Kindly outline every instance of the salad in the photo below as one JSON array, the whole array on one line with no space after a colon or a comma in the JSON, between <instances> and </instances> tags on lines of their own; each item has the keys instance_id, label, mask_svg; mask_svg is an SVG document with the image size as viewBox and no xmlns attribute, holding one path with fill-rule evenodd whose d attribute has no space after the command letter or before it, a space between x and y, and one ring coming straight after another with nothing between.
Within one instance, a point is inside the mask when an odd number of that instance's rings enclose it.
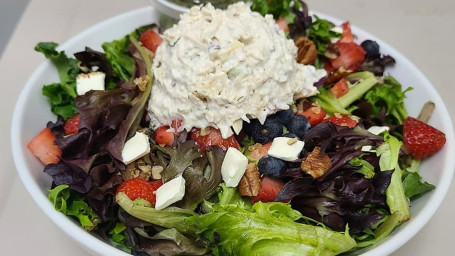
<instances>
[{"instance_id":1,"label":"salad","mask_svg":"<svg viewBox=\"0 0 455 256\"><path fill-rule=\"evenodd\" d=\"M300 1L265 1L252 1L251 11L244 3L233 4L226 10L218 10L209 5L193 7L172 30L162 31L158 24L146 25L117 40L103 43L103 53L86 48L70 57L52 42L38 43L35 48L54 63L61 81L43 86L42 94L49 99L50 110L58 116L28 143L28 148L44 165L44 172L54 179L48 195L56 209L79 222L82 228L111 244L134 255L282 255L336 255L361 249L377 243L410 218L409 203L435 188L422 179L418 172L419 163L443 147L446 138L442 132L426 124L431 113L425 111L417 118L409 117L403 102L408 90L387 73L387 67L395 63L394 57L381 54L380 46L372 40L357 42L348 22L337 24L308 14L308 6ZM199 21L214 24L235 25L230 33L224 32L200 44L202 32L191 27ZM248 25L263 33L237 33L236 20L249 19ZM264 87L270 92L258 101L254 100ZM212 94L214 87L220 85L221 92ZM168 98L167 104L154 104ZM178 96L183 90L187 96ZM204 81L217 81L214 85Z\"/></svg>"}]
</instances>

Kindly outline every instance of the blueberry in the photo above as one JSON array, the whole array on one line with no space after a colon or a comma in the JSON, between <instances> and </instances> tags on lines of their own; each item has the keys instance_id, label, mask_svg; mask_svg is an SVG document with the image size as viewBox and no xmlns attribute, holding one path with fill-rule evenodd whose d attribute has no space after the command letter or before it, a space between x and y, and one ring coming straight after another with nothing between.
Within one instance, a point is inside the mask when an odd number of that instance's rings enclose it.
<instances>
[{"instance_id":1,"label":"blueberry","mask_svg":"<svg viewBox=\"0 0 455 256\"><path fill-rule=\"evenodd\" d=\"M271 116L276 117L282 122L282 124L287 127L288 127L289 123L291 120L295 115L295 114L291 108L288 108L290 109L280 111L275 113L275 114Z\"/></svg>"},{"instance_id":2,"label":"blueberry","mask_svg":"<svg viewBox=\"0 0 455 256\"><path fill-rule=\"evenodd\" d=\"M258 162L258 170L260 174L271 177L278 177L280 176L286 171L287 167L285 161L282 160L274 157L268 156L266 156L261 158Z\"/></svg>"},{"instance_id":3,"label":"blueberry","mask_svg":"<svg viewBox=\"0 0 455 256\"><path fill-rule=\"evenodd\" d=\"M288 128L290 133L294 133L298 138L302 139L307 131L309 130L310 126L310 124L308 120L305 116L301 115L295 115L291 120Z\"/></svg>"},{"instance_id":4,"label":"blueberry","mask_svg":"<svg viewBox=\"0 0 455 256\"><path fill-rule=\"evenodd\" d=\"M366 40L361 43L361 47L365 50L367 59L368 58L376 58L380 56L379 46L376 41L370 40Z\"/></svg>"},{"instance_id":5,"label":"blueberry","mask_svg":"<svg viewBox=\"0 0 455 256\"><path fill-rule=\"evenodd\" d=\"M264 124L260 124L260 122L256 119L251 121L251 135L254 141L258 143L264 144L269 142L273 140L274 138L279 136L282 135L283 131L283 126L281 122L278 118L270 116L270 117L265 120Z\"/></svg>"}]
</instances>

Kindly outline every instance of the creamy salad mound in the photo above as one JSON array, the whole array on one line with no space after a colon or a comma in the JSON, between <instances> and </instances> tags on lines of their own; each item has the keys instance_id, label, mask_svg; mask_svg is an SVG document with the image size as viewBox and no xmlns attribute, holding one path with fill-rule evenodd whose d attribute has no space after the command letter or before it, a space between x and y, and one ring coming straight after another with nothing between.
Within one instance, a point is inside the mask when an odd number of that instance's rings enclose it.
<instances>
[{"instance_id":1,"label":"creamy salad mound","mask_svg":"<svg viewBox=\"0 0 455 256\"><path fill-rule=\"evenodd\" d=\"M225 10L216 9L210 4L191 8L189 12L182 15L179 23L164 32L163 42L158 48L153 63L153 71L155 78L148 107L148 112L153 126L170 125L172 120L179 119L183 121L179 130L196 128L214 127L219 129L225 138L242 129L242 120L248 121L252 118L258 118L262 124L268 115L287 108L297 98L313 96L318 90L312 85L326 74L324 70L317 70L312 66L301 65L295 61L297 49L293 41L286 38L283 31L279 29L271 15L264 17L252 11L242 1L230 6Z\"/></svg>"}]
</instances>

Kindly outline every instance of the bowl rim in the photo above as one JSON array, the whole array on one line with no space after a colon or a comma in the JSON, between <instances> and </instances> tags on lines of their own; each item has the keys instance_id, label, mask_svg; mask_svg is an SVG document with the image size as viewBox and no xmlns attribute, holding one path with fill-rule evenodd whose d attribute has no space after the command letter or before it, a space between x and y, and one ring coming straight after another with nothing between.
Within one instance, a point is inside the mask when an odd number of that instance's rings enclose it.
<instances>
[{"instance_id":1,"label":"bowl rim","mask_svg":"<svg viewBox=\"0 0 455 256\"><path fill-rule=\"evenodd\" d=\"M40 188L31 175L27 166L22 150L26 146L21 144L21 137L20 130L22 117L25 109L27 97L30 93L36 79L42 72L48 68L50 63L47 59L39 65L28 79L19 96L13 114L13 118L11 126L11 143L14 163L20 178L29 194L42 211L65 233L77 241L79 245L92 252L96 252L102 255L117 255L122 256L131 255L97 238L84 230L65 215L55 210L53 206L46 196L42 193ZM417 216L413 216L413 220L407 223L406 228L395 230L395 234L361 255L371 256L389 254L396 250L411 239L425 225L438 209L446 195L449 188L453 175L455 163L455 158L449 158L445 162L446 169L443 170L439 183L435 190L431 192L430 197L427 204ZM381 46L387 48L395 58L399 60L404 66L408 66L416 72L413 75L418 77L422 84L430 90L433 98L437 100L438 104L438 110L444 116L450 117L448 121L443 123L446 127L446 137L447 141L445 146L449 152L455 152L454 133L452 122L446 106L438 93L426 76L408 59L397 50L375 36L354 25L352 29L357 33L376 40ZM58 48L61 50L66 49L70 45L78 41L85 37L93 31L117 21L130 17L142 16L154 9L154 6L146 6L113 16L86 29L69 39ZM316 14L322 18L326 18L341 24L341 20L334 17L317 12L311 12L311 14ZM166 2L161 0L157 2Z\"/></svg>"}]
</instances>

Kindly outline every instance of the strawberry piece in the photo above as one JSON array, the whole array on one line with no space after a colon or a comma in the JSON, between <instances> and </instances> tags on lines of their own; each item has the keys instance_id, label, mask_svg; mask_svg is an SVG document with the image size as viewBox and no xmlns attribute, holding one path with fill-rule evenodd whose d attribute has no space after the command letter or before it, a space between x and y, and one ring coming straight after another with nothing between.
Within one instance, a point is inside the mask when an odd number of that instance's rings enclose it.
<instances>
[{"instance_id":1,"label":"strawberry piece","mask_svg":"<svg viewBox=\"0 0 455 256\"><path fill-rule=\"evenodd\" d=\"M258 143L254 145L251 146L251 151L249 155L249 156L258 160L262 158L263 157L268 155L268 151L270 148L272 144L272 142L268 142L270 143L263 144L263 145Z\"/></svg>"},{"instance_id":2,"label":"strawberry piece","mask_svg":"<svg viewBox=\"0 0 455 256\"><path fill-rule=\"evenodd\" d=\"M346 70L357 71L364 61L366 53L363 48L355 43L351 42L352 43L347 43L337 42L335 44L339 51L340 55L336 58L331 60L331 65L335 70L342 67Z\"/></svg>"},{"instance_id":3,"label":"strawberry piece","mask_svg":"<svg viewBox=\"0 0 455 256\"><path fill-rule=\"evenodd\" d=\"M286 33L290 31L290 29L288 25L288 23L285 18L284 18L280 16L276 21L276 23L280 29L284 31Z\"/></svg>"},{"instance_id":4,"label":"strawberry piece","mask_svg":"<svg viewBox=\"0 0 455 256\"><path fill-rule=\"evenodd\" d=\"M155 142L159 144L159 145L163 145L172 146L174 142L174 133L170 132L168 132L169 126L159 126L155 131Z\"/></svg>"},{"instance_id":5,"label":"strawberry piece","mask_svg":"<svg viewBox=\"0 0 455 256\"><path fill-rule=\"evenodd\" d=\"M353 41L353 36L350 23L347 21L341 25L342 29L342 36L338 41L338 42L345 43L352 43Z\"/></svg>"},{"instance_id":6,"label":"strawberry piece","mask_svg":"<svg viewBox=\"0 0 455 256\"><path fill-rule=\"evenodd\" d=\"M431 156L442 148L446 141L445 134L433 127L417 119L411 117L407 117L404 122L403 127L404 144L411 154L417 159L422 159Z\"/></svg>"},{"instance_id":7,"label":"strawberry piece","mask_svg":"<svg viewBox=\"0 0 455 256\"><path fill-rule=\"evenodd\" d=\"M297 112L297 114L300 114L306 117L310 123L311 126L314 126L319 124L322 123L322 122L326 116L326 112L319 106L315 104L312 104L311 106L302 112Z\"/></svg>"},{"instance_id":8,"label":"strawberry piece","mask_svg":"<svg viewBox=\"0 0 455 256\"><path fill-rule=\"evenodd\" d=\"M279 179L274 178L270 178L265 176L261 179L261 187L257 195L258 196L255 196L251 197L251 201L253 204L259 201L264 202L273 202L278 194L281 190L285 184L285 182Z\"/></svg>"},{"instance_id":9,"label":"strawberry piece","mask_svg":"<svg viewBox=\"0 0 455 256\"><path fill-rule=\"evenodd\" d=\"M154 206L156 202L156 197L155 192L159 187L163 185L163 181L159 180L149 182L142 178L134 178L125 181L118 186L116 193L123 192L133 201L139 198L143 199L149 202Z\"/></svg>"},{"instance_id":10,"label":"strawberry piece","mask_svg":"<svg viewBox=\"0 0 455 256\"><path fill-rule=\"evenodd\" d=\"M339 98L347 93L349 89L349 87L345 79L343 78L342 78L330 88L331 93L337 98Z\"/></svg>"},{"instance_id":11,"label":"strawberry piece","mask_svg":"<svg viewBox=\"0 0 455 256\"><path fill-rule=\"evenodd\" d=\"M148 29L142 33L139 39L140 41L143 45L145 47L155 53L158 47L162 42L162 38L153 30L152 29Z\"/></svg>"},{"instance_id":12,"label":"strawberry piece","mask_svg":"<svg viewBox=\"0 0 455 256\"><path fill-rule=\"evenodd\" d=\"M335 114L323 120L323 122L329 122L342 126L346 126L350 128L354 128L357 124L357 120L354 119L349 116L340 114L339 113L335 113Z\"/></svg>"},{"instance_id":13,"label":"strawberry piece","mask_svg":"<svg viewBox=\"0 0 455 256\"><path fill-rule=\"evenodd\" d=\"M44 128L27 144L27 148L45 165L58 163L62 154L62 150L58 146L54 144L56 137L49 128Z\"/></svg>"},{"instance_id":14,"label":"strawberry piece","mask_svg":"<svg viewBox=\"0 0 455 256\"><path fill-rule=\"evenodd\" d=\"M206 151L210 151L210 146L218 146L225 151L230 147L233 147L240 150L240 145L234 135L231 136L225 139L222 136L220 130L210 127L206 128L209 129L207 134L201 134L201 129L196 128L191 131L191 139L195 141L196 145L200 148Z\"/></svg>"},{"instance_id":15,"label":"strawberry piece","mask_svg":"<svg viewBox=\"0 0 455 256\"><path fill-rule=\"evenodd\" d=\"M67 120L63 126L65 135L69 135L78 133L80 120L80 114L76 114L75 116Z\"/></svg>"}]
</instances>

